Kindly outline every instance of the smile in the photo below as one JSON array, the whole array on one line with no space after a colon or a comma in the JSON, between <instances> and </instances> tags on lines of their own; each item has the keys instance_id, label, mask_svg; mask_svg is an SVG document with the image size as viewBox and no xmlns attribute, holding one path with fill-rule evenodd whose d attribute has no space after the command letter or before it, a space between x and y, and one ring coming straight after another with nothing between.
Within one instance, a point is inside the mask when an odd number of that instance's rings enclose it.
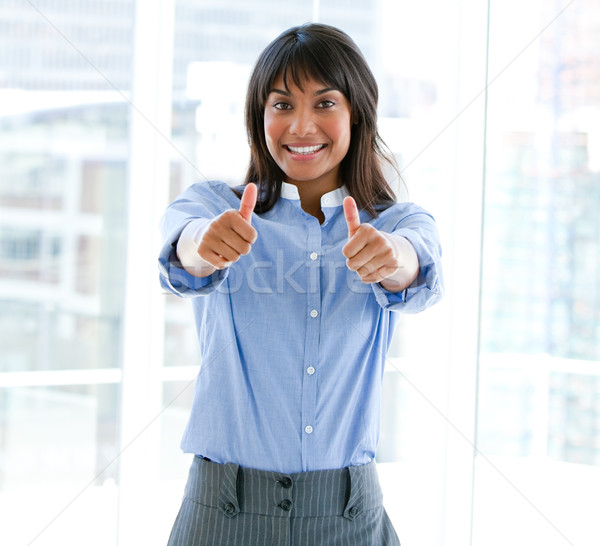
<instances>
[{"instance_id":1,"label":"smile","mask_svg":"<svg viewBox=\"0 0 600 546\"><path fill-rule=\"evenodd\" d=\"M319 145L299 147L295 146L290 146L288 145L284 146L287 150L295 154L302 155L309 155L317 152L322 149L326 147L326 144L319 144Z\"/></svg>"}]
</instances>

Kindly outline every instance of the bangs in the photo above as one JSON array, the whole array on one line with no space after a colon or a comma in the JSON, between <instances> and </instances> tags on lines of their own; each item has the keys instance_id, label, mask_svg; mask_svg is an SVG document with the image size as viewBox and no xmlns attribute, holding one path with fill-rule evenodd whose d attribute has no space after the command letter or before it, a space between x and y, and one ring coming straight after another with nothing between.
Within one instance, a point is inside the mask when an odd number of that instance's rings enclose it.
<instances>
[{"instance_id":1,"label":"bangs","mask_svg":"<svg viewBox=\"0 0 600 546\"><path fill-rule=\"evenodd\" d=\"M316 81L329 87L337 89L350 100L350 92L343 60L322 41L314 38L301 35L281 46L277 51L273 51L273 56L264 68L262 86L262 100L266 100L275 80L281 75L286 91L289 91L290 81L303 92L303 84L310 80Z\"/></svg>"}]
</instances>

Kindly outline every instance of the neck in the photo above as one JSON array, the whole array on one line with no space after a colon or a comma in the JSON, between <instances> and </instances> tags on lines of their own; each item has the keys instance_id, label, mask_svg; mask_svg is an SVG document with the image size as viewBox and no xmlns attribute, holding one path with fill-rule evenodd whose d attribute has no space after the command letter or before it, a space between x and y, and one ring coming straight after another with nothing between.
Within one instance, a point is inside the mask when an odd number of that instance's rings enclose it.
<instances>
[{"instance_id":1,"label":"neck","mask_svg":"<svg viewBox=\"0 0 600 546\"><path fill-rule=\"evenodd\" d=\"M325 186L314 181L308 181L304 182L289 182L297 187L302 209L307 213L319 219L322 224L325 218L321 208L321 197L325 194L334 190L342 186L341 182L333 186L329 185Z\"/></svg>"},{"instance_id":2,"label":"neck","mask_svg":"<svg viewBox=\"0 0 600 546\"><path fill-rule=\"evenodd\" d=\"M301 206L304 211L314 217L318 219L321 224L324 222L325 218L324 214L321 209L320 202L315 206L309 206L305 205L305 203L301 201Z\"/></svg>"}]
</instances>

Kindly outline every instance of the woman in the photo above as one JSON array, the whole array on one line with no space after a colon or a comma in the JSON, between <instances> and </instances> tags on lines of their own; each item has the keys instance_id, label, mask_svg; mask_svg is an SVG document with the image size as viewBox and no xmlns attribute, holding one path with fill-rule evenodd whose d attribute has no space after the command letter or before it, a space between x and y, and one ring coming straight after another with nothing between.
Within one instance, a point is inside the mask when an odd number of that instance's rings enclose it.
<instances>
[{"instance_id":1,"label":"woman","mask_svg":"<svg viewBox=\"0 0 600 546\"><path fill-rule=\"evenodd\" d=\"M392 545L400 543L384 509L374 459L379 432L379 406L385 357L399 312L419 312L440 299L442 283L438 234L432 216L414 204L397 202L381 171L384 155L376 124L377 85L359 49L346 34L328 25L308 24L285 31L260 54L248 86L245 116L252 156L244 185L234 189L216 180L194 184L170 205L163 220L165 243L160 256L161 284L170 291L192 299L202 355L191 416L182 441L183 451L195 454L182 506L172 531L169 545L263 544L318 545Z\"/></svg>"}]
</instances>

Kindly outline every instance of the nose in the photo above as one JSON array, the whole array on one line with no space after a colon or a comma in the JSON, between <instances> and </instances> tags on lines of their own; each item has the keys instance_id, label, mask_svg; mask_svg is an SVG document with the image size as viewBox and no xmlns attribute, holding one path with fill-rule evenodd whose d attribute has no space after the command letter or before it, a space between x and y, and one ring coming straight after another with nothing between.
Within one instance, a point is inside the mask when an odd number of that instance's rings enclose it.
<instances>
[{"instance_id":1,"label":"nose","mask_svg":"<svg viewBox=\"0 0 600 546\"><path fill-rule=\"evenodd\" d=\"M316 133L316 126L312 109L309 108L297 107L293 113L289 129L291 135L292 134L301 137Z\"/></svg>"}]
</instances>

